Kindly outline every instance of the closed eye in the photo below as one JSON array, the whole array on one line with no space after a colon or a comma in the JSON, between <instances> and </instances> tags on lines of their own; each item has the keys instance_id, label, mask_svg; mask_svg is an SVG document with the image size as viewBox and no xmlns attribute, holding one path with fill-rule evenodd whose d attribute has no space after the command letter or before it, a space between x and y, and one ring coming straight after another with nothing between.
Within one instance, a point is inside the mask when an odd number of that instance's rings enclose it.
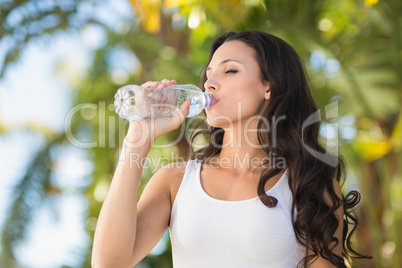
<instances>
[{"instance_id":1,"label":"closed eye","mask_svg":"<svg viewBox=\"0 0 402 268\"><path fill-rule=\"evenodd\" d=\"M236 73L239 71L235 69L230 69L225 72L226 73Z\"/></svg>"}]
</instances>

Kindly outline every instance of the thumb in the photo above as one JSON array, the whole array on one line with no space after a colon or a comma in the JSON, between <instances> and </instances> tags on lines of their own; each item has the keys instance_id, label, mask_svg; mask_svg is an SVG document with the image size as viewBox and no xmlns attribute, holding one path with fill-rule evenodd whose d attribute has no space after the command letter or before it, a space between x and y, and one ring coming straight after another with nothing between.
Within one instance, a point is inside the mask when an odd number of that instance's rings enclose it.
<instances>
[{"instance_id":1,"label":"thumb","mask_svg":"<svg viewBox=\"0 0 402 268\"><path fill-rule=\"evenodd\" d=\"M180 125L185 119L188 115L189 114L189 110L191 102L191 100L186 100L182 105L180 110L177 113L172 119L175 125L180 126Z\"/></svg>"}]
</instances>

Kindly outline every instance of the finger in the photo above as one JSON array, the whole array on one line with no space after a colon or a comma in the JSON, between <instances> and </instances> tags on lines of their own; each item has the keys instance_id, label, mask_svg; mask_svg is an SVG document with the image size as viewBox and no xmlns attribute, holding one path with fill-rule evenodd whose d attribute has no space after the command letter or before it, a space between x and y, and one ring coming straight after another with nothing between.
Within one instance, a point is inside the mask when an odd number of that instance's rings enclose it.
<instances>
[{"instance_id":1,"label":"finger","mask_svg":"<svg viewBox=\"0 0 402 268\"><path fill-rule=\"evenodd\" d=\"M186 100L182 105L179 111L180 112L182 113L184 117L187 117L188 116L191 103L191 102L190 98L189 100Z\"/></svg>"},{"instance_id":2,"label":"finger","mask_svg":"<svg viewBox=\"0 0 402 268\"><path fill-rule=\"evenodd\" d=\"M141 85L141 87L150 88L156 88L160 82L154 81L149 81Z\"/></svg>"},{"instance_id":3,"label":"finger","mask_svg":"<svg viewBox=\"0 0 402 268\"><path fill-rule=\"evenodd\" d=\"M172 117L173 122L176 127L179 127L180 125L185 119L188 115L189 114L189 110L191 102L191 100L187 100L182 104L181 108L174 117Z\"/></svg>"},{"instance_id":4,"label":"finger","mask_svg":"<svg viewBox=\"0 0 402 268\"><path fill-rule=\"evenodd\" d=\"M178 85L177 84L176 80L172 80L164 79L161 81L164 85L165 83L166 88L168 86L174 85Z\"/></svg>"},{"instance_id":5,"label":"finger","mask_svg":"<svg viewBox=\"0 0 402 268\"><path fill-rule=\"evenodd\" d=\"M160 81L149 81L141 85L141 87L150 88L157 88L162 89L168 86L173 85L177 85L177 84L176 80L172 80L164 79L163 80L159 82Z\"/></svg>"},{"instance_id":6,"label":"finger","mask_svg":"<svg viewBox=\"0 0 402 268\"><path fill-rule=\"evenodd\" d=\"M162 89L166 87L167 85L166 84L162 82L158 82L157 88L160 89Z\"/></svg>"},{"instance_id":7,"label":"finger","mask_svg":"<svg viewBox=\"0 0 402 268\"><path fill-rule=\"evenodd\" d=\"M166 79L162 79L164 80L161 80L161 82L166 84L170 84L170 80Z\"/></svg>"}]
</instances>

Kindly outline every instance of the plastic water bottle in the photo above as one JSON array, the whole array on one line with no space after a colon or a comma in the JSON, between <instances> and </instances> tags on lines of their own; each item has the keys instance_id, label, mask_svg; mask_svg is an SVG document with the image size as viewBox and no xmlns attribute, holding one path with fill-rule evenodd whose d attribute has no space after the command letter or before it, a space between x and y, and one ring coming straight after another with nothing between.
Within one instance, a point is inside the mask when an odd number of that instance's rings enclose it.
<instances>
[{"instance_id":1,"label":"plastic water bottle","mask_svg":"<svg viewBox=\"0 0 402 268\"><path fill-rule=\"evenodd\" d=\"M177 113L181 106L186 100L191 99L191 103L188 117L193 117L197 115L205 108L207 108L213 105L215 101L212 95L207 93L202 92L199 88L190 84L185 85L173 85L163 89L155 88L147 88L136 85L129 85L119 88L115 96L114 107L115 105L115 110L120 117L130 120L153 117L166 117L173 116Z\"/></svg>"}]
</instances>

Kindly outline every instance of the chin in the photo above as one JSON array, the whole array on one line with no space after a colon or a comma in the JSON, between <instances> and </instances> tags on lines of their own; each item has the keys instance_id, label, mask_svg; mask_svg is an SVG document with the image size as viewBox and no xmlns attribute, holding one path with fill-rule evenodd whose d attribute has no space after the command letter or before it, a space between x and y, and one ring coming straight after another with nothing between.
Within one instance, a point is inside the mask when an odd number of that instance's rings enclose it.
<instances>
[{"instance_id":1,"label":"chin","mask_svg":"<svg viewBox=\"0 0 402 268\"><path fill-rule=\"evenodd\" d=\"M233 121L229 116L225 115L209 115L207 114L206 118L207 122L211 127L227 129L227 128L231 128L231 125L233 128Z\"/></svg>"}]
</instances>

